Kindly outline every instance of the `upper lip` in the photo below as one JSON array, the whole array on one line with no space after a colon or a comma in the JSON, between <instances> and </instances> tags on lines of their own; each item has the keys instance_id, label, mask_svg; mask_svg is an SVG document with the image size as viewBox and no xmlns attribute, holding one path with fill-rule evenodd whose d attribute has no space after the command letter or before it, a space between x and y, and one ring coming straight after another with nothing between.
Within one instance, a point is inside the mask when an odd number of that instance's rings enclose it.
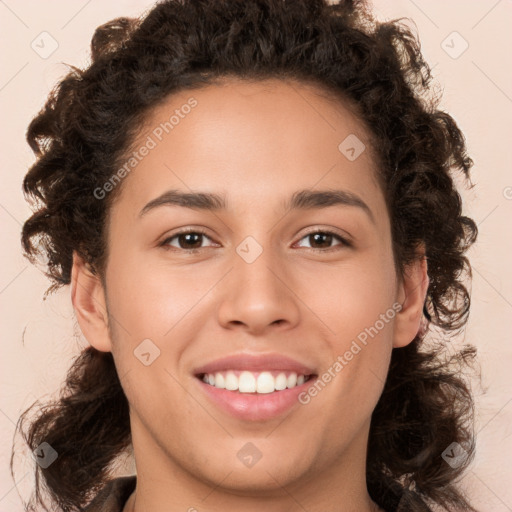
<instances>
[{"instance_id":1,"label":"upper lip","mask_svg":"<svg viewBox=\"0 0 512 512\"><path fill-rule=\"evenodd\" d=\"M284 355L275 353L263 354L258 354L238 353L221 358L196 368L194 371L194 375L207 374L229 370L245 370L250 371L281 370L292 371L298 374L311 375L315 373L314 369L296 360Z\"/></svg>"}]
</instances>

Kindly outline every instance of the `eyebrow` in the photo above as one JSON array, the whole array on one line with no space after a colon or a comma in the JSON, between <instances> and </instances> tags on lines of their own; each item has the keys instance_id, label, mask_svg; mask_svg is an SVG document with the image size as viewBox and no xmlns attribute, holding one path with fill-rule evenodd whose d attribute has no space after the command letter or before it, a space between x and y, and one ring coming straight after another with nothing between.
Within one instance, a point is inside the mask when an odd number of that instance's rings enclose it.
<instances>
[{"instance_id":1,"label":"eyebrow","mask_svg":"<svg viewBox=\"0 0 512 512\"><path fill-rule=\"evenodd\" d=\"M366 213L373 223L375 223L375 219L371 210L367 204L358 196L351 192L343 190L324 190L316 191L309 189L304 189L294 193L289 199L282 204L283 210L294 210L321 209L339 205L357 207L361 209ZM166 206L178 206L196 210L207 211L214 211L226 210L228 205L225 196L213 193L205 192L184 192L177 190L168 190L145 205L139 214L139 218L157 207Z\"/></svg>"}]
</instances>

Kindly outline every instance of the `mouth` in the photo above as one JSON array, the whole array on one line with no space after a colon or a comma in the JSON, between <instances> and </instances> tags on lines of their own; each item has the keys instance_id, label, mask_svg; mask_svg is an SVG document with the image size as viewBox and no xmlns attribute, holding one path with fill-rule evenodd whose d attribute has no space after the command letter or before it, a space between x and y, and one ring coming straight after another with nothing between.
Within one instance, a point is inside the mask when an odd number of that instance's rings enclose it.
<instances>
[{"instance_id":1,"label":"mouth","mask_svg":"<svg viewBox=\"0 0 512 512\"><path fill-rule=\"evenodd\" d=\"M300 405L299 395L304 392L318 376L315 370L306 363L284 354L275 353L259 353L242 352L229 355L195 368L192 372L200 390L215 408L223 413L244 421L265 421L275 418Z\"/></svg>"},{"instance_id":2,"label":"mouth","mask_svg":"<svg viewBox=\"0 0 512 512\"><path fill-rule=\"evenodd\" d=\"M269 421L291 413L294 408L299 408L298 412L308 409L302 405L299 398L317 378L317 374L297 374L296 372L274 371L255 372L234 370L211 373L199 373L195 377L201 392L214 407L224 414L243 422L259 422L263 424Z\"/></svg>"},{"instance_id":3,"label":"mouth","mask_svg":"<svg viewBox=\"0 0 512 512\"><path fill-rule=\"evenodd\" d=\"M217 389L222 389L236 393L243 394L268 394L281 392L288 389L293 389L299 387L317 376L314 374L305 374L292 371L276 370L261 371L257 372L244 370L228 370L222 371L196 374L196 377L204 383Z\"/></svg>"}]
</instances>

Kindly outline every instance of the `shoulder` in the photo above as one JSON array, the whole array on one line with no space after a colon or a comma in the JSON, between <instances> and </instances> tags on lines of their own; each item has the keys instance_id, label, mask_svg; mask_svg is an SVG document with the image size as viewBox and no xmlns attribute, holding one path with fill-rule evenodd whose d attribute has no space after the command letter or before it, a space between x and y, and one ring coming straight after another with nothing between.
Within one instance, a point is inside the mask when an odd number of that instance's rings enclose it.
<instances>
[{"instance_id":1,"label":"shoulder","mask_svg":"<svg viewBox=\"0 0 512 512\"><path fill-rule=\"evenodd\" d=\"M404 491L397 507L396 512L433 512L431 508L421 499L419 495L412 491L404 490Z\"/></svg>"},{"instance_id":2,"label":"shoulder","mask_svg":"<svg viewBox=\"0 0 512 512\"><path fill-rule=\"evenodd\" d=\"M385 484L382 480L377 486L369 487L370 495L375 502L386 512L433 512L431 508L426 504L419 494L412 490L405 488L397 482L389 479Z\"/></svg>"},{"instance_id":3,"label":"shoulder","mask_svg":"<svg viewBox=\"0 0 512 512\"><path fill-rule=\"evenodd\" d=\"M121 477L109 481L83 510L83 512L121 512L127 500L134 490L136 485L136 475Z\"/></svg>"},{"instance_id":4,"label":"shoulder","mask_svg":"<svg viewBox=\"0 0 512 512\"><path fill-rule=\"evenodd\" d=\"M412 511L417 512L432 512L432 509L422 500L418 494L412 491L405 489L403 492L397 507L396 512L408 512Z\"/></svg>"}]
</instances>

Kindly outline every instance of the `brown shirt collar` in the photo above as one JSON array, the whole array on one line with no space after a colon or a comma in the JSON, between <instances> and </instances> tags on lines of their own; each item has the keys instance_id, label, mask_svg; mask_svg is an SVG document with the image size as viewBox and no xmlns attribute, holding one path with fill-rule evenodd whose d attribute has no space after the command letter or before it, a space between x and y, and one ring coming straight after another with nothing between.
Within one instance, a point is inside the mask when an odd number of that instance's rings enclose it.
<instances>
[{"instance_id":1,"label":"brown shirt collar","mask_svg":"<svg viewBox=\"0 0 512 512\"><path fill-rule=\"evenodd\" d=\"M121 477L109 481L83 510L83 512L122 512L126 502L135 489L136 483L136 475Z\"/></svg>"}]
</instances>

